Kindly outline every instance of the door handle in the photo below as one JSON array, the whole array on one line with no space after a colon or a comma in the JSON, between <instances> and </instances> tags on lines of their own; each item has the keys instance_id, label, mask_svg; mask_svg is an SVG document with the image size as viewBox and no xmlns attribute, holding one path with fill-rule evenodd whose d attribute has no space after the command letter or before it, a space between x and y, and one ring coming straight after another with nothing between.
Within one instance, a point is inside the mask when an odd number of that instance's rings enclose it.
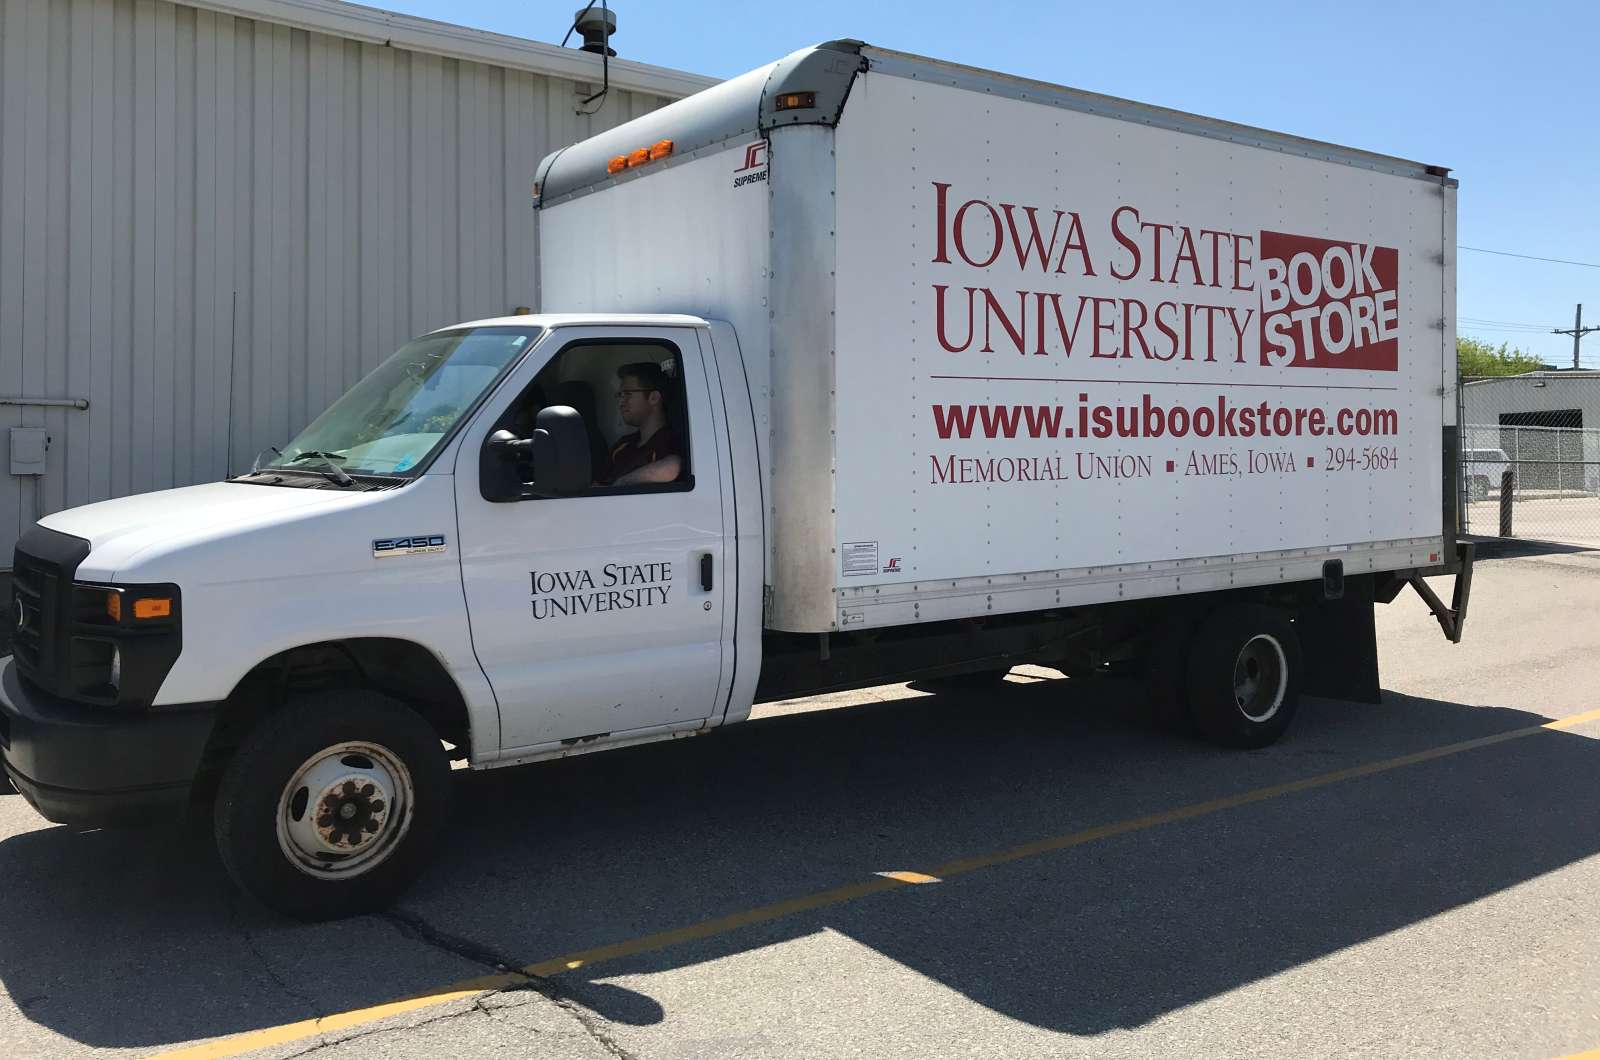
<instances>
[{"instance_id":1,"label":"door handle","mask_svg":"<svg viewBox=\"0 0 1600 1060\"><path fill-rule=\"evenodd\" d=\"M713 556L710 552L701 556L700 563L700 578L702 590L706 592L712 591L713 585Z\"/></svg>"}]
</instances>

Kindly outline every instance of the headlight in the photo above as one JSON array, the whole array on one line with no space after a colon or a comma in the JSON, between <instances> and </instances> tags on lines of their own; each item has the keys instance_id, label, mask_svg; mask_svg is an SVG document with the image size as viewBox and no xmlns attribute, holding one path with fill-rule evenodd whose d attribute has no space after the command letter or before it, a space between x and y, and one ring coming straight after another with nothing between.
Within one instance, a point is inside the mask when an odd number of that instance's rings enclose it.
<instances>
[{"instance_id":1,"label":"headlight","mask_svg":"<svg viewBox=\"0 0 1600 1060\"><path fill-rule=\"evenodd\" d=\"M74 587L74 612L66 627L63 643L67 659L67 676L61 693L81 702L136 708L149 706L181 651L181 599L178 586L169 583L121 585L78 583Z\"/></svg>"}]
</instances>

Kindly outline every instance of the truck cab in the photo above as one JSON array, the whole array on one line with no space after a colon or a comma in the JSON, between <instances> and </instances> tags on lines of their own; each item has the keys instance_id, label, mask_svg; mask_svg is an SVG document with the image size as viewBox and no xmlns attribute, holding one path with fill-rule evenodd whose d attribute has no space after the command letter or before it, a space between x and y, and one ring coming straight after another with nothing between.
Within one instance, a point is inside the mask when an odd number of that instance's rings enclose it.
<instances>
[{"instance_id":1,"label":"truck cab","mask_svg":"<svg viewBox=\"0 0 1600 1060\"><path fill-rule=\"evenodd\" d=\"M438 815L417 813L425 773L437 780L453 758L479 767L702 731L748 712L760 660L761 494L750 398L731 327L687 316L511 316L446 328L408 343L296 437L232 480L95 504L48 517L24 537L15 555L15 653L0 672L0 745L8 778L49 819L85 826L148 818L214 796L267 712L297 717L305 734L287 760L258 766L293 778L274 785L287 803L282 853L315 873L301 878L339 885L349 865L365 883L343 903L308 897L293 909L354 909L384 889L369 862ZM669 481L649 481L608 471L640 424L671 433L677 462ZM336 740L337 697L356 688L370 708L405 707L410 733ZM248 874L273 851L229 858L258 894L280 887ZM230 833L242 836L279 807L247 805Z\"/></svg>"}]
</instances>

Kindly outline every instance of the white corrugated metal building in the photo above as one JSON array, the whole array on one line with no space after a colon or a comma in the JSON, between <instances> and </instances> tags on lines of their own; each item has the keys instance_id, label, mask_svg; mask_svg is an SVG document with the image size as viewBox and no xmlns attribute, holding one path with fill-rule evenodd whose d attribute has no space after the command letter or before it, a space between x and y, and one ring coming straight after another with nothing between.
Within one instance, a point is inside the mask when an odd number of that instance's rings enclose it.
<instances>
[{"instance_id":1,"label":"white corrugated metal building","mask_svg":"<svg viewBox=\"0 0 1600 1060\"><path fill-rule=\"evenodd\" d=\"M434 327L536 303L536 226L529 199L535 166L546 153L715 83L711 79L622 60L610 62L610 91L591 118L578 115L579 102L600 86L598 55L325 0L0 0L0 446L10 446L14 427L43 427L50 440L43 475L0 474L0 569L9 568L16 536L42 514L99 499L215 479L292 434L406 338ZM625 50L625 20L613 44Z\"/></svg>"}]
</instances>

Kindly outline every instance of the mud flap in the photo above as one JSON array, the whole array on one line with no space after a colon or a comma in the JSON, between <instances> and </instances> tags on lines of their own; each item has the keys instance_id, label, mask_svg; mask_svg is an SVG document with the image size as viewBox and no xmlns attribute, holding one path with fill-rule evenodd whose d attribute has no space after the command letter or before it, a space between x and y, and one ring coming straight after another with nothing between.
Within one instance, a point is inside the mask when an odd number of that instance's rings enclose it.
<instances>
[{"instance_id":1,"label":"mud flap","mask_svg":"<svg viewBox=\"0 0 1600 1060\"><path fill-rule=\"evenodd\" d=\"M1295 625L1300 641L1304 668L1303 693L1319 697L1377 704L1381 699L1374 610L1374 581L1371 575L1346 577L1342 599L1309 602L1296 613Z\"/></svg>"}]
</instances>

